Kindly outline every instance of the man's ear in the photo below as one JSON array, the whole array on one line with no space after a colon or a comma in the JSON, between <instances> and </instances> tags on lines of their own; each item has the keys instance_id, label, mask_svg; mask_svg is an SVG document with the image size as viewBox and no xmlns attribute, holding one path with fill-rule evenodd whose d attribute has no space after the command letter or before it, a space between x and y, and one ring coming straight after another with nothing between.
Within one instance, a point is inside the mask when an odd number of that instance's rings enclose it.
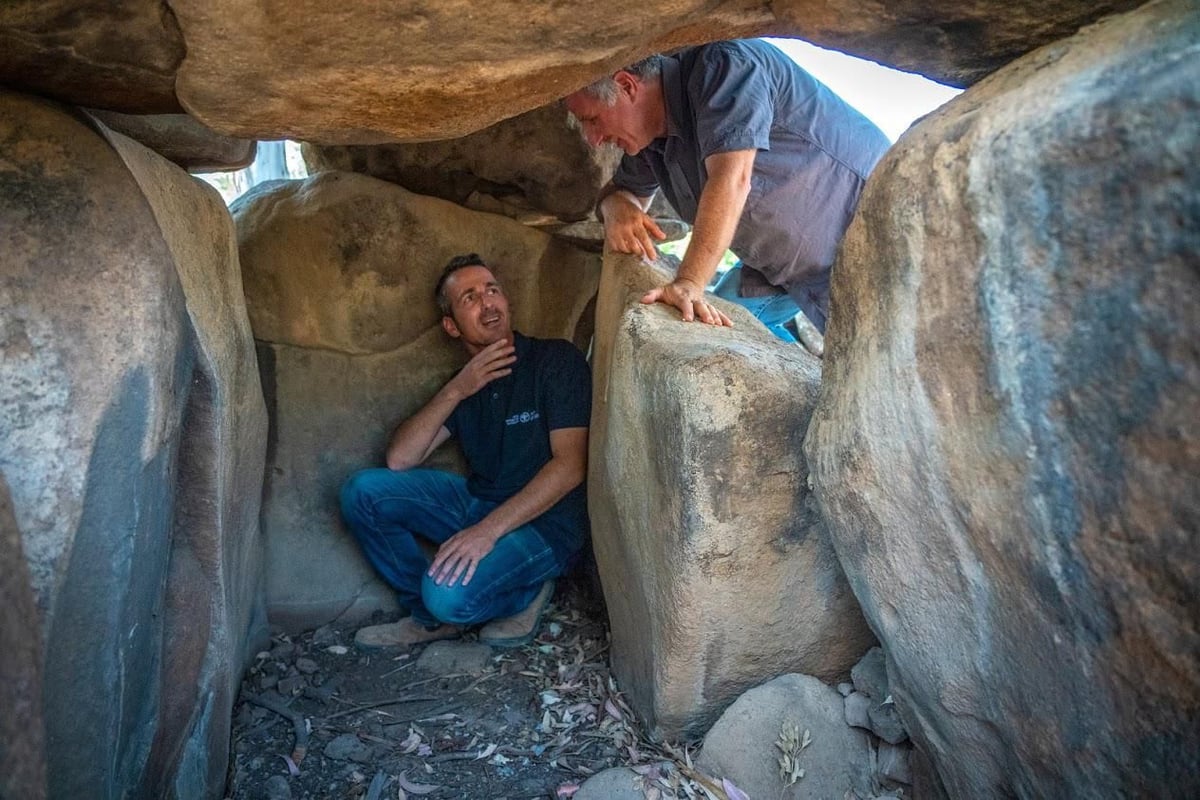
<instances>
[{"instance_id":1,"label":"man's ear","mask_svg":"<svg viewBox=\"0 0 1200 800\"><path fill-rule=\"evenodd\" d=\"M447 315L444 315L441 320L444 331L453 338L461 338L461 333L457 325L451 316Z\"/></svg>"},{"instance_id":2,"label":"man's ear","mask_svg":"<svg viewBox=\"0 0 1200 800\"><path fill-rule=\"evenodd\" d=\"M639 78L626 70L619 70L613 74L613 79L616 83L619 89L628 96L631 100L635 98L639 89L641 88L641 82Z\"/></svg>"}]
</instances>

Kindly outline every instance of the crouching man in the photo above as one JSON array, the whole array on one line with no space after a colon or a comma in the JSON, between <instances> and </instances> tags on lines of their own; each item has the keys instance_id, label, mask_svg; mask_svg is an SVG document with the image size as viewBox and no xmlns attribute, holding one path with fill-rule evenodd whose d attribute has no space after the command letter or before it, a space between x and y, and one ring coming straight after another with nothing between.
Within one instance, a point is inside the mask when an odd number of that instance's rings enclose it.
<instances>
[{"instance_id":1,"label":"crouching man","mask_svg":"<svg viewBox=\"0 0 1200 800\"><path fill-rule=\"evenodd\" d=\"M534 638L542 611L553 593L553 578L563 573L584 545L588 525L585 488L591 385L589 368L582 354L568 341L530 338L513 331L508 301L499 282L477 254L455 257L445 268L435 290L445 332L462 343L470 360L427 404L395 430L387 451L387 468L363 470L352 476L341 492L342 515L371 563L412 614L398 622L359 629L355 643L365 648L409 645L459 636L464 627L483 624L479 640L495 646L517 646ZM470 477L419 467L436 447L452 436L457 437L468 462ZM431 560L414 537L420 535L439 547Z\"/></svg>"}]
</instances>

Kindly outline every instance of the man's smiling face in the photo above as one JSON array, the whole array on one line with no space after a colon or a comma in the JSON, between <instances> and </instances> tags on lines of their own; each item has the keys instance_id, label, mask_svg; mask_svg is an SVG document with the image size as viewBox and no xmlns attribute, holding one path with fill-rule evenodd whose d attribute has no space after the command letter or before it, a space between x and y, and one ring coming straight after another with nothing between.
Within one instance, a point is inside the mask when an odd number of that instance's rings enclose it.
<instances>
[{"instance_id":1,"label":"man's smiling face","mask_svg":"<svg viewBox=\"0 0 1200 800\"><path fill-rule=\"evenodd\" d=\"M486 346L502 339L511 339L512 329L508 300L496 278L487 267L476 265L461 268L451 274L446 282L445 291L450 300L451 316L443 317L443 326L448 334L460 340L472 356Z\"/></svg>"}]
</instances>

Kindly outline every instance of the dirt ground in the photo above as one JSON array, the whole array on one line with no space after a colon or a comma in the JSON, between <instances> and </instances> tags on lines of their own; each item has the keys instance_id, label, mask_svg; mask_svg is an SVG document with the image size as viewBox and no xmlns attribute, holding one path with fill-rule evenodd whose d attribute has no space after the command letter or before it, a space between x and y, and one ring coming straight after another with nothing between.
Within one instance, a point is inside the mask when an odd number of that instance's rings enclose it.
<instances>
[{"instance_id":1,"label":"dirt ground","mask_svg":"<svg viewBox=\"0 0 1200 800\"><path fill-rule=\"evenodd\" d=\"M647 740L610 674L607 656L609 637L600 602L584 583L560 584L534 643L511 650L490 649L472 642L473 636L451 646L426 645L401 652L361 653L353 646L354 629L324 628L295 637L275 635L269 652L260 653L245 677L235 710L227 797L232 800L460 798L464 800L507 800L570 797L588 776L614 765L637 766L648 782L673 783L679 797L706 797L678 775L651 765L673 754Z\"/></svg>"}]
</instances>

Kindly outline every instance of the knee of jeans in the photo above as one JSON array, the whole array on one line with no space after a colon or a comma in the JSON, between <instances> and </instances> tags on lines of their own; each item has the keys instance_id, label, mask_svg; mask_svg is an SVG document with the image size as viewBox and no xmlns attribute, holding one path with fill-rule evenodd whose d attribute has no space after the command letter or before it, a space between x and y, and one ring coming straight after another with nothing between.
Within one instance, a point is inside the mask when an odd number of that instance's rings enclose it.
<instances>
[{"instance_id":1,"label":"knee of jeans","mask_svg":"<svg viewBox=\"0 0 1200 800\"><path fill-rule=\"evenodd\" d=\"M362 520L371 514L371 506L369 501L371 485L370 470L361 470L350 477L343 485L340 491L339 500L343 519L355 529L354 523Z\"/></svg>"},{"instance_id":2,"label":"knee of jeans","mask_svg":"<svg viewBox=\"0 0 1200 800\"><path fill-rule=\"evenodd\" d=\"M479 606L473 587L469 585L464 587L461 582L453 586L436 584L433 579L426 575L422 579L422 601L426 609L435 617L443 623L459 625L468 625L487 621L478 618Z\"/></svg>"}]
</instances>

